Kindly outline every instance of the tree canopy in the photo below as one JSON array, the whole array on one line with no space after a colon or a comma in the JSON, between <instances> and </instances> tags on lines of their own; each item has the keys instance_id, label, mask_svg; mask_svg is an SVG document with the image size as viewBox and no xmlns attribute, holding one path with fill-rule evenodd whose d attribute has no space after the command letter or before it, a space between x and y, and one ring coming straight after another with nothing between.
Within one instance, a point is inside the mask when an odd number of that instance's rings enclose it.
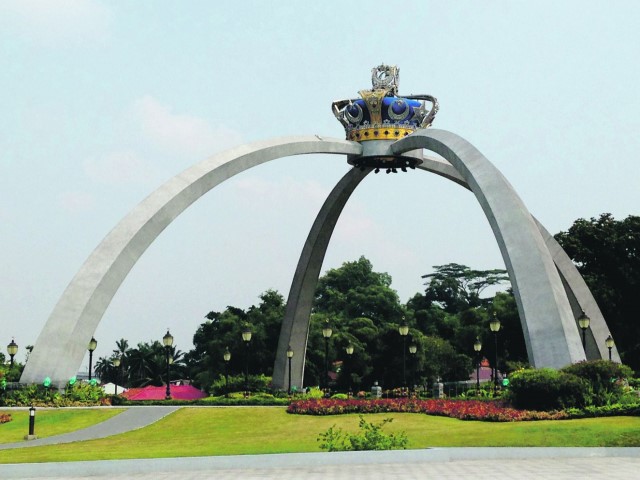
<instances>
[{"instance_id":1,"label":"tree canopy","mask_svg":"<svg viewBox=\"0 0 640 480\"><path fill-rule=\"evenodd\" d=\"M616 220L610 213L602 213L599 218L577 219L568 230L555 235L556 239L572 259L585 280L598 304L611 331L623 361L636 370L640 370L640 319L635 301L640 297L640 216L629 216L622 220Z\"/></svg>"}]
</instances>

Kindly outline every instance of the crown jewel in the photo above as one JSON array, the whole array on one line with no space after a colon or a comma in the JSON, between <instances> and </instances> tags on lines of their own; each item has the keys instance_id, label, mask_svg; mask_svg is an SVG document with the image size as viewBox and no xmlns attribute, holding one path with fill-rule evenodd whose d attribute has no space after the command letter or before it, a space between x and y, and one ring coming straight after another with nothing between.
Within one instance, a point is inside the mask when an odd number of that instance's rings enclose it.
<instances>
[{"instance_id":1,"label":"crown jewel","mask_svg":"<svg viewBox=\"0 0 640 480\"><path fill-rule=\"evenodd\" d=\"M429 95L415 95L402 97L398 97L399 67L382 64L372 69L372 90L360 90L361 99L336 101L332 105L333 112L336 117L344 126L347 139L359 142L371 140L396 140L408 135L419 128L426 128L431 125L439 107L436 99ZM426 101L432 103L428 112L426 106Z\"/></svg>"}]
</instances>

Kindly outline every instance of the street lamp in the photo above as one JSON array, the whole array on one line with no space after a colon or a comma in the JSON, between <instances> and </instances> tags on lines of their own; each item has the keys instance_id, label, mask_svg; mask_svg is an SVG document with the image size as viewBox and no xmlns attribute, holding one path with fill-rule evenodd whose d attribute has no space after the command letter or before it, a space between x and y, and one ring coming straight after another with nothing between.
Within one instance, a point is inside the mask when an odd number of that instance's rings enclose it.
<instances>
[{"instance_id":1,"label":"street lamp","mask_svg":"<svg viewBox=\"0 0 640 480\"><path fill-rule=\"evenodd\" d=\"M287 351L286 350L286 355L288 359L288 394L291 395L291 377L292 359L294 355L294 352L291 346L289 344Z\"/></svg>"},{"instance_id":2,"label":"street lamp","mask_svg":"<svg viewBox=\"0 0 640 480\"><path fill-rule=\"evenodd\" d=\"M403 316L403 323L399 326L398 330L403 339L403 387L407 388L406 387L406 338L409 332L409 328L405 321Z\"/></svg>"},{"instance_id":3,"label":"street lamp","mask_svg":"<svg viewBox=\"0 0 640 480\"><path fill-rule=\"evenodd\" d=\"M415 366L416 360L417 346L413 341L409 346L409 352L411 356L412 360L412 389L414 389L416 385L415 380Z\"/></svg>"},{"instance_id":4,"label":"street lamp","mask_svg":"<svg viewBox=\"0 0 640 480\"><path fill-rule=\"evenodd\" d=\"M89 382L92 378L92 357L93 353L97 347L97 342L93 336L92 337L88 345L89 357L89 371L88 376Z\"/></svg>"},{"instance_id":5,"label":"street lamp","mask_svg":"<svg viewBox=\"0 0 640 480\"><path fill-rule=\"evenodd\" d=\"M223 354L223 359L225 363L225 396L228 397L229 395L228 372L229 368L229 362L231 358L231 353L227 345Z\"/></svg>"},{"instance_id":6,"label":"street lamp","mask_svg":"<svg viewBox=\"0 0 640 480\"><path fill-rule=\"evenodd\" d=\"M166 334L163 337L163 344L165 349L166 359L166 372L167 376L166 383L166 394L165 399L167 400L171 399L170 384L170 366L171 346L172 348L174 338L170 333L168 329Z\"/></svg>"},{"instance_id":7,"label":"street lamp","mask_svg":"<svg viewBox=\"0 0 640 480\"><path fill-rule=\"evenodd\" d=\"M608 349L609 353L609 361L612 361L612 349L615 344L613 337L609 334L605 341L605 344Z\"/></svg>"},{"instance_id":8,"label":"street lamp","mask_svg":"<svg viewBox=\"0 0 640 480\"><path fill-rule=\"evenodd\" d=\"M479 396L480 386L479 376L480 368L480 352L482 348L482 344L479 337L477 337L476 340L473 345L474 350L476 353L476 379L477 381L476 386L477 392L477 396Z\"/></svg>"},{"instance_id":9,"label":"street lamp","mask_svg":"<svg viewBox=\"0 0 640 480\"><path fill-rule=\"evenodd\" d=\"M328 345L329 339L332 334L332 328L330 323L328 319L326 319L324 325L322 329L322 334L324 338L325 344L325 372L324 379L326 392L325 393L327 396L329 387L328 364Z\"/></svg>"},{"instance_id":10,"label":"street lamp","mask_svg":"<svg viewBox=\"0 0 640 480\"><path fill-rule=\"evenodd\" d=\"M119 357L115 357L112 361L113 366L116 368L116 376L115 389L115 393L113 394L117 395L117 390L119 378L119 374L120 370L119 368L121 364L121 358Z\"/></svg>"},{"instance_id":11,"label":"street lamp","mask_svg":"<svg viewBox=\"0 0 640 480\"><path fill-rule=\"evenodd\" d=\"M245 397L248 397L249 393L248 379L249 371L249 356L250 352L249 348L252 335L252 331L249 324L245 324L245 325L242 331L242 339L245 343L246 347L246 357L245 380Z\"/></svg>"},{"instance_id":12,"label":"street lamp","mask_svg":"<svg viewBox=\"0 0 640 480\"><path fill-rule=\"evenodd\" d=\"M495 347L495 361L493 367L494 391L494 396L497 394L498 380L497 376L498 374L498 333L501 327L501 323L494 312L492 320L490 322L490 330L494 333Z\"/></svg>"},{"instance_id":13,"label":"street lamp","mask_svg":"<svg viewBox=\"0 0 640 480\"><path fill-rule=\"evenodd\" d=\"M348 356L349 360L349 371L351 368L351 357L354 352L354 348L353 344L349 343L345 348L345 351ZM351 397L352 395L351 377L351 373L352 372L348 371L349 375L348 376L348 396Z\"/></svg>"},{"instance_id":14,"label":"street lamp","mask_svg":"<svg viewBox=\"0 0 640 480\"><path fill-rule=\"evenodd\" d=\"M583 311L578 319L578 322L579 326L582 330L582 340L583 348L585 351L585 356L586 354L586 331L589 327L590 323L590 319Z\"/></svg>"},{"instance_id":15,"label":"street lamp","mask_svg":"<svg viewBox=\"0 0 640 480\"><path fill-rule=\"evenodd\" d=\"M12 368L14 363L14 357L17 353L18 349L18 345L15 342L15 340L12 336L12 340L7 346L7 351L10 356L10 368Z\"/></svg>"}]
</instances>

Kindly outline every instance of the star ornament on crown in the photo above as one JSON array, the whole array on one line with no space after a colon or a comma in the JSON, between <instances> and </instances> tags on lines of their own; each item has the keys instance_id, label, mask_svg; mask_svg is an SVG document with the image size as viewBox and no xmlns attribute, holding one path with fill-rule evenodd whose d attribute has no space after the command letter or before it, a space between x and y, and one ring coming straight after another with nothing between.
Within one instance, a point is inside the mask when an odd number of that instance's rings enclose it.
<instances>
[{"instance_id":1,"label":"star ornament on crown","mask_svg":"<svg viewBox=\"0 0 640 480\"><path fill-rule=\"evenodd\" d=\"M420 128L426 128L431 125L438 110L439 106L436 98L429 95L398 96L399 67L382 64L372 69L372 89L358 91L362 99L344 100L333 102L332 107L333 113L345 128L347 139L358 142L377 140L395 140L405 137ZM426 102L430 102L431 107L427 110Z\"/></svg>"}]
</instances>

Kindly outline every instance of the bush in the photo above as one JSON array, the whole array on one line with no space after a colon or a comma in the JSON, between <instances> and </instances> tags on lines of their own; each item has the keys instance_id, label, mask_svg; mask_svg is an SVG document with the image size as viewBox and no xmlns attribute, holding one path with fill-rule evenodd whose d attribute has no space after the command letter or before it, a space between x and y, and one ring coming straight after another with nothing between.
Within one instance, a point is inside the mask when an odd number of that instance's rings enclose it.
<instances>
[{"instance_id":1,"label":"bush","mask_svg":"<svg viewBox=\"0 0 640 480\"><path fill-rule=\"evenodd\" d=\"M213 383L210 388L210 393L215 396L224 395L227 391L232 392L240 392L245 390L246 388L244 375L229 376L228 391L227 389L226 380L224 375L220 375ZM270 392L272 379L273 378L262 375L248 375L248 388L250 392Z\"/></svg>"},{"instance_id":2,"label":"bush","mask_svg":"<svg viewBox=\"0 0 640 480\"><path fill-rule=\"evenodd\" d=\"M77 382L72 385L68 385L65 392L61 393L55 389L47 388L38 384L27 385L17 389L7 391L0 399L0 405L7 406L53 406L57 407L74 406L88 406L101 405L108 401L108 400L102 388L85 382Z\"/></svg>"},{"instance_id":3,"label":"bush","mask_svg":"<svg viewBox=\"0 0 640 480\"><path fill-rule=\"evenodd\" d=\"M510 389L508 398L514 407L520 409L543 410L556 410L574 407L581 408L589 404L591 391L587 382L573 374L548 368L532 369L515 372L510 378Z\"/></svg>"},{"instance_id":4,"label":"bush","mask_svg":"<svg viewBox=\"0 0 640 480\"><path fill-rule=\"evenodd\" d=\"M560 371L575 375L587 381L591 389L590 399L589 403L596 406L610 405L620 401L624 393L624 389L627 379L632 377L633 372L628 366L606 360L597 360L580 362L566 367Z\"/></svg>"},{"instance_id":5,"label":"bush","mask_svg":"<svg viewBox=\"0 0 640 480\"><path fill-rule=\"evenodd\" d=\"M333 399L346 400L349 398L347 394L340 393L336 393L329 398Z\"/></svg>"},{"instance_id":6,"label":"bush","mask_svg":"<svg viewBox=\"0 0 640 480\"><path fill-rule=\"evenodd\" d=\"M367 422L361 414L359 417L359 424L360 432L353 434L346 433L340 428L336 428L335 424L325 432L319 435L318 440L321 449L331 452L340 451L388 450L393 449L405 449L408 443L408 439L403 431L399 435L382 433L382 428L388 423L392 422L393 418L387 418L376 424Z\"/></svg>"}]
</instances>

